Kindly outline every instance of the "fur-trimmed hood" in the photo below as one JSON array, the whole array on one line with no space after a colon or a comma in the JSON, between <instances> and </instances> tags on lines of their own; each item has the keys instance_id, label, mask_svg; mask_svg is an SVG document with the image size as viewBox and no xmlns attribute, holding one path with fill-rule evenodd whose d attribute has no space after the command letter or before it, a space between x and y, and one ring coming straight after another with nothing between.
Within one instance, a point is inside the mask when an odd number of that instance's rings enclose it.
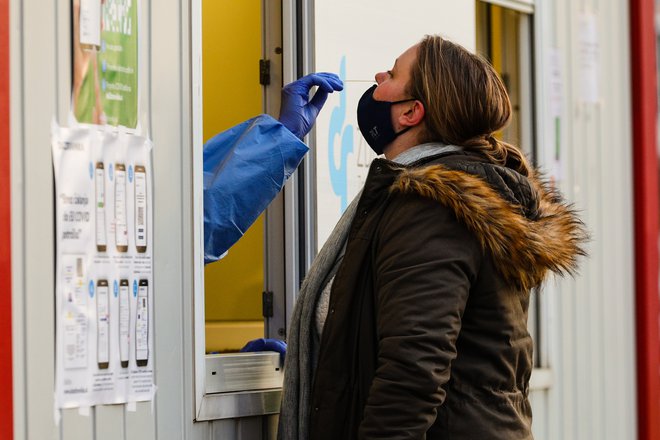
<instances>
[{"instance_id":1,"label":"fur-trimmed hood","mask_svg":"<svg viewBox=\"0 0 660 440\"><path fill-rule=\"evenodd\" d=\"M469 163L459 167L448 167L444 165L430 165L417 168L407 168L401 172L390 189L391 192L414 193L436 200L451 209L459 220L463 222L478 238L483 249L492 254L496 267L507 283L526 290L538 286L550 271L560 274L575 274L579 256L587 255L584 246L589 237L585 227L572 207L563 200L560 194L547 183L535 177L524 177L511 169L486 163Z\"/></svg>"}]
</instances>

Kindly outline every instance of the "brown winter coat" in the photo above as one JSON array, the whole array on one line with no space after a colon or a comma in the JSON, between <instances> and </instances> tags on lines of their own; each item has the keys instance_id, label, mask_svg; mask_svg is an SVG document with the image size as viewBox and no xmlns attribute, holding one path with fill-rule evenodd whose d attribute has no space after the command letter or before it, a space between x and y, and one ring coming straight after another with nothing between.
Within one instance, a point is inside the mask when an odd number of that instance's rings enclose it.
<instances>
[{"instance_id":1,"label":"brown winter coat","mask_svg":"<svg viewBox=\"0 0 660 440\"><path fill-rule=\"evenodd\" d=\"M549 271L572 272L585 234L578 218L560 199L537 181L530 180L509 169L489 164L475 154L453 153L427 158L407 168L378 158L372 164L349 235L345 256L334 280L311 397L310 439L524 439L531 439L531 411L527 396L532 364L532 340L526 328L530 289L538 285Z\"/></svg>"}]
</instances>

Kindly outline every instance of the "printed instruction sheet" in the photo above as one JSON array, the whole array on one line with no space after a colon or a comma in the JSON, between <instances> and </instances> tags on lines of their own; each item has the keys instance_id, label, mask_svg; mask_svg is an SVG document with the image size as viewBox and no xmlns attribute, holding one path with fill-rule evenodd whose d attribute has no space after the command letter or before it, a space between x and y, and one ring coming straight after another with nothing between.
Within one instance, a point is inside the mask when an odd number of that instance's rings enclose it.
<instances>
[{"instance_id":1,"label":"printed instruction sheet","mask_svg":"<svg viewBox=\"0 0 660 440\"><path fill-rule=\"evenodd\" d=\"M153 317L152 248L152 195L151 144L149 140L117 130L111 131L95 127L65 128L53 126L52 147L56 184L56 234L57 238L56 285L56 392L58 409L151 400L155 391L153 380Z\"/></svg>"}]
</instances>

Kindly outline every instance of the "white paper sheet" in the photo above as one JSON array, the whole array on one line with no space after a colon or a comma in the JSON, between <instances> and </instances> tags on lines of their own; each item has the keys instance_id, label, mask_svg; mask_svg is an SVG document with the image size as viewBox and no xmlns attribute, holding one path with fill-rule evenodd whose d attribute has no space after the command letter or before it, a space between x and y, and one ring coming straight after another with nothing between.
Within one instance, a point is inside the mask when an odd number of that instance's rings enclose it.
<instances>
[{"instance_id":1,"label":"white paper sheet","mask_svg":"<svg viewBox=\"0 0 660 440\"><path fill-rule=\"evenodd\" d=\"M580 97L582 102L589 103L598 103L600 99L600 76L599 72L600 68L600 46L598 36L597 19L596 15L589 13L582 13L579 18L578 42L579 58L580 90Z\"/></svg>"},{"instance_id":2,"label":"white paper sheet","mask_svg":"<svg viewBox=\"0 0 660 440\"><path fill-rule=\"evenodd\" d=\"M151 142L145 138L120 132L101 131L97 128L83 127L70 129L53 126L52 145L56 184L57 272L56 298L57 302L56 396L58 408L87 407L96 405L152 400L155 389L153 382L153 328L152 229Z\"/></svg>"}]
</instances>

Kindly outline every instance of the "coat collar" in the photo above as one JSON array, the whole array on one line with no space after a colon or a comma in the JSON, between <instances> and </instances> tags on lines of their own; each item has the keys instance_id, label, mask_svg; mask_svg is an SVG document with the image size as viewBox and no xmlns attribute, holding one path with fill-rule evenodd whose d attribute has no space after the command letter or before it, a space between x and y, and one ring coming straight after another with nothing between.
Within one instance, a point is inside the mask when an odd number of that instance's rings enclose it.
<instances>
[{"instance_id":1,"label":"coat collar","mask_svg":"<svg viewBox=\"0 0 660 440\"><path fill-rule=\"evenodd\" d=\"M589 238L586 228L571 205L566 203L555 189L545 182L534 177L526 178L508 169L498 170L496 166L479 162L477 168L455 163L450 167L431 159L431 164L400 169L390 188L390 193L415 194L435 200L451 209L457 218L467 226L478 238L483 249L493 255L495 265L507 283L526 290L538 286L550 271L560 274L577 272L577 257L587 255L584 247ZM491 181L511 174L513 181L507 183L512 195L508 194ZM521 193L529 192L526 207L516 200L516 192L526 185L528 189ZM480 167L484 173L477 172Z\"/></svg>"},{"instance_id":2,"label":"coat collar","mask_svg":"<svg viewBox=\"0 0 660 440\"><path fill-rule=\"evenodd\" d=\"M435 142L429 142L431 143L426 143L415 146L404 151L391 160L394 162L403 165L409 165L424 159L446 153L452 153L462 151L462 147Z\"/></svg>"}]
</instances>

